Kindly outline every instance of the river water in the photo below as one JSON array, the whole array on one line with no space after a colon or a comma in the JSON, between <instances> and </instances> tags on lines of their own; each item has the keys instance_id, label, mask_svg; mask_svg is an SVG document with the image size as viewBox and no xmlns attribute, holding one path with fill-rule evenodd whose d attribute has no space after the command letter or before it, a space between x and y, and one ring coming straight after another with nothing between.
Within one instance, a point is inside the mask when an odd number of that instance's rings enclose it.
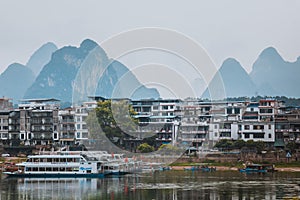
<instances>
[{"instance_id":1,"label":"river water","mask_svg":"<svg viewBox=\"0 0 300 200\"><path fill-rule=\"evenodd\" d=\"M16 179L1 177L0 184L0 200L9 200L22 199L26 200L39 199L136 199L138 200L151 199L161 200L166 199L174 200L179 199L208 199L225 200L229 199L236 200L265 199L269 200L278 199L300 198L300 173L283 172L279 172L264 174L243 174L238 172L232 171L202 172L180 171L174 171L163 171L151 173L144 173L119 177L114 177L99 179Z\"/></svg>"}]
</instances>

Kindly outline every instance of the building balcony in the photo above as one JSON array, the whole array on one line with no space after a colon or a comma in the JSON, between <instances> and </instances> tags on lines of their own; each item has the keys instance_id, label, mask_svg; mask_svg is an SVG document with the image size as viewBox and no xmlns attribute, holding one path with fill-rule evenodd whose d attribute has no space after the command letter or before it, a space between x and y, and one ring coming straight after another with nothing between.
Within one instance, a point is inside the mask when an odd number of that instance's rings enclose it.
<instances>
[{"instance_id":1,"label":"building balcony","mask_svg":"<svg viewBox=\"0 0 300 200\"><path fill-rule=\"evenodd\" d=\"M180 130L180 133L183 134L206 134L209 132L207 131L190 131Z\"/></svg>"},{"instance_id":2,"label":"building balcony","mask_svg":"<svg viewBox=\"0 0 300 200\"><path fill-rule=\"evenodd\" d=\"M75 120L61 120L60 122L64 124L67 123L74 123L75 124L76 123Z\"/></svg>"},{"instance_id":3,"label":"building balcony","mask_svg":"<svg viewBox=\"0 0 300 200\"><path fill-rule=\"evenodd\" d=\"M233 137L229 136L220 136L219 139L231 139Z\"/></svg>"},{"instance_id":4,"label":"building balcony","mask_svg":"<svg viewBox=\"0 0 300 200\"><path fill-rule=\"evenodd\" d=\"M172 138L167 138L161 137L163 138L156 138L156 141L172 141Z\"/></svg>"},{"instance_id":5,"label":"building balcony","mask_svg":"<svg viewBox=\"0 0 300 200\"><path fill-rule=\"evenodd\" d=\"M53 137L48 136L46 137L34 137L29 140L32 140L40 141L47 140L53 140Z\"/></svg>"},{"instance_id":6,"label":"building balcony","mask_svg":"<svg viewBox=\"0 0 300 200\"><path fill-rule=\"evenodd\" d=\"M177 139L183 142L202 142L206 141L206 138L179 138Z\"/></svg>"},{"instance_id":7,"label":"building balcony","mask_svg":"<svg viewBox=\"0 0 300 200\"><path fill-rule=\"evenodd\" d=\"M39 132L37 133L44 132L42 133L46 132L51 133L53 132L53 129L33 129L30 131L34 133Z\"/></svg>"},{"instance_id":8,"label":"building balcony","mask_svg":"<svg viewBox=\"0 0 300 200\"><path fill-rule=\"evenodd\" d=\"M75 139L75 135L71 136L73 135L64 135L59 138L61 139Z\"/></svg>"},{"instance_id":9,"label":"building balcony","mask_svg":"<svg viewBox=\"0 0 300 200\"><path fill-rule=\"evenodd\" d=\"M238 133L247 133L252 134L255 133L253 134L258 133L264 133L266 132L262 129L260 130L239 130Z\"/></svg>"},{"instance_id":10,"label":"building balcony","mask_svg":"<svg viewBox=\"0 0 300 200\"><path fill-rule=\"evenodd\" d=\"M218 130L221 132L231 132L231 129L229 128L222 128Z\"/></svg>"},{"instance_id":11,"label":"building balcony","mask_svg":"<svg viewBox=\"0 0 300 200\"><path fill-rule=\"evenodd\" d=\"M61 128L60 131L65 132L72 131L76 131L75 127L73 128Z\"/></svg>"}]
</instances>

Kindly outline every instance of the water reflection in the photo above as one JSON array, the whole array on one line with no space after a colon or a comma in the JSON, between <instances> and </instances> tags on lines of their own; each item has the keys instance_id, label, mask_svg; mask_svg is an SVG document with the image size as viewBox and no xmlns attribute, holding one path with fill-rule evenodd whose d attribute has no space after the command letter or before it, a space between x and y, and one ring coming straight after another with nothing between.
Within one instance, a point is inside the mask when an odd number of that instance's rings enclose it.
<instances>
[{"instance_id":1,"label":"water reflection","mask_svg":"<svg viewBox=\"0 0 300 200\"><path fill-rule=\"evenodd\" d=\"M159 199L157 200L168 199L172 200L179 199L237 199L241 200L256 199L282 199L288 197L296 197L300 198L300 173L274 173L262 175L256 174L247 175L236 172L216 172L210 173L178 171L166 171L146 174L130 175L119 178L114 177L101 179L6 179L1 178L0 185L0 199L24 199L28 200L35 199Z\"/></svg>"}]
</instances>

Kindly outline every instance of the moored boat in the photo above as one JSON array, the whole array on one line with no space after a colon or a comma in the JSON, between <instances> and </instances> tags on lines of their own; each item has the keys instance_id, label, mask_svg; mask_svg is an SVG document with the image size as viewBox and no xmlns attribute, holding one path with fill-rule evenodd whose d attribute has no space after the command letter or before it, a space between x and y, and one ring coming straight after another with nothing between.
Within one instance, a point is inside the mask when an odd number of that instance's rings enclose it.
<instances>
[{"instance_id":1,"label":"moored boat","mask_svg":"<svg viewBox=\"0 0 300 200\"><path fill-rule=\"evenodd\" d=\"M5 171L2 173L12 177L45 178L63 178L67 177L74 178L80 177L93 178L100 178L104 177L102 162L95 158L86 156L87 155L34 155L28 156L26 161L15 165L19 168L15 170Z\"/></svg>"},{"instance_id":2,"label":"moored boat","mask_svg":"<svg viewBox=\"0 0 300 200\"><path fill-rule=\"evenodd\" d=\"M216 168L215 167L203 166L192 166L190 167L185 167L184 170L189 171L198 171L207 172L211 172L216 171Z\"/></svg>"},{"instance_id":3,"label":"moored boat","mask_svg":"<svg viewBox=\"0 0 300 200\"><path fill-rule=\"evenodd\" d=\"M252 164L248 164L243 168L238 170L241 172L246 173L260 173L275 172L276 170L275 171L275 167L274 165L258 164L254 164L250 163Z\"/></svg>"}]
</instances>

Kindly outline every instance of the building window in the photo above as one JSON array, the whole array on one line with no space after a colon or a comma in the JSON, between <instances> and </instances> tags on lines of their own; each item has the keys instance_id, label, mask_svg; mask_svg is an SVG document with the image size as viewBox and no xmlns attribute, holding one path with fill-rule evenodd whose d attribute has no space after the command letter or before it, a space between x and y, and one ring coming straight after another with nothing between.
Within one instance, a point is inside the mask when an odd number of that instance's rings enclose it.
<instances>
[{"instance_id":1,"label":"building window","mask_svg":"<svg viewBox=\"0 0 300 200\"><path fill-rule=\"evenodd\" d=\"M253 136L253 138L264 138L264 133L254 133Z\"/></svg>"},{"instance_id":2,"label":"building window","mask_svg":"<svg viewBox=\"0 0 300 200\"><path fill-rule=\"evenodd\" d=\"M269 138L272 138L272 134L268 134Z\"/></svg>"},{"instance_id":3,"label":"building window","mask_svg":"<svg viewBox=\"0 0 300 200\"><path fill-rule=\"evenodd\" d=\"M268 127L268 129L271 129L271 124L269 124Z\"/></svg>"},{"instance_id":4,"label":"building window","mask_svg":"<svg viewBox=\"0 0 300 200\"><path fill-rule=\"evenodd\" d=\"M263 126L259 125L254 125L253 128L253 130L263 130Z\"/></svg>"},{"instance_id":5,"label":"building window","mask_svg":"<svg viewBox=\"0 0 300 200\"><path fill-rule=\"evenodd\" d=\"M216 131L215 133L215 137L218 137L218 133Z\"/></svg>"},{"instance_id":6,"label":"building window","mask_svg":"<svg viewBox=\"0 0 300 200\"><path fill-rule=\"evenodd\" d=\"M79 117L77 117L77 122L80 122L81 120L81 118Z\"/></svg>"},{"instance_id":7,"label":"building window","mask_svg":"<svg viewBox=\"0 0 300 200\"><path fill-rule=\"evenodd\" d=\"M53 133L53 137L56 141L58 138L58 134L57 133Z\"/></svg>"},{"instance_id":8,"label":"building window","mask_svg":"<svg viewBox=\"0 0 300 200\"><path fill-rule=\"evenodd\" d=\"M77 130L80 130L81 129L81 125L79 124L77 124L76 128L77 126Z\"/></svg>"},{"instance_id":9,"label":"building window","mask_svg":"<svg viewBox=\"0 0 300 200\"><path fill-rule=\"evenodd\" d=\"M23 133L20 134L20 139L23 140L25 139L25 134Z\"/></svg>"},{"instance_id":10,"label":"building window","mask_svg":"<svg viewBox=\"0 0 300 200\"><path fill-rule=\"evenodd\" d=\"M227 108L227 114L232 114L232 108Z\"/></svg>"},{"instance_id":11,"label":"building window","mask_svg":"<svg viewBox=\"0 0 300 200\"><path fill-rule=\"evenodd\" d=\"M231 137L231 133L229 132L221 132L220 135L220 137Z\"/></svg>"},{"instance_id":12,"label":"building window","mask_svg":"<svg viewBox=\"0 0 300 200\"><path fill-rule=\"evenodd\" d=\"M76 138L80 138L80 132L75 133L77 134Z\"/></svg>"}]
</instances>

